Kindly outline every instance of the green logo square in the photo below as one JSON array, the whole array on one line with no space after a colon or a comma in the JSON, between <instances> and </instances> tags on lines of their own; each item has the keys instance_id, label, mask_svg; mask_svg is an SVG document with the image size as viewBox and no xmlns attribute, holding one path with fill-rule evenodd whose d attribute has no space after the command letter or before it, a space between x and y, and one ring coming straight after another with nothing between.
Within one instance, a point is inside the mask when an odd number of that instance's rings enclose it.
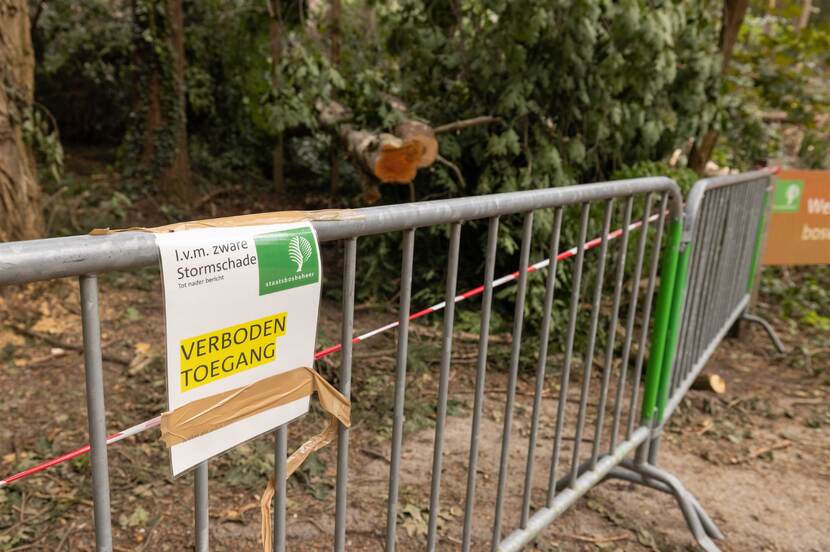
<instances>
[{"instance_id":1,"label":"green logo square","mask_svg":"<svg viewBox=\"0 0 830 552\"><path fill-rule=\"evenodd\" d=\"M254 236L259 270L259 296L319 282L320 277L319 272L319 254L315 238L310 228L302 227Z\"/></svg>"},{"instance_id":2,"label":"green logo square","mask_svg":"<svg viewBox=\"0 0 830 552\"><path fill-rule=\"evenodd\" d=\"M800 208L804 184L803 180L782 180L777 181L775 186L773 202L773 211L778 212L798 212Z\"/></svg>"}]
</instances>

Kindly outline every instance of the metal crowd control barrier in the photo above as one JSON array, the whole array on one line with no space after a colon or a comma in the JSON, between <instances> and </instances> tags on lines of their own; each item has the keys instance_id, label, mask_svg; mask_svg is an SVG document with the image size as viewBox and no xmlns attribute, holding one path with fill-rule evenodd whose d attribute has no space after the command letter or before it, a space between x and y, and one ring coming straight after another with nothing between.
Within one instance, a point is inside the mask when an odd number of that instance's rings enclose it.
<instances>
[{"instance_id":1,"label":"metal crowd control barrier","mask_svg":"<svg viewBox=\"0 0 830 552\"><path fill-rule=\"evenodd\" d=\"M343 241L341 390L348 398L352 385L352 347L358 238L375 234L403 232L393 423L386 520L386 551L396 548L413 267L417 229L446 224L450 229L432 468L426 548L434 551L440 538L438 531L454 322L462 226L467 221L487 220L483 291L468 462L461 549L520 550L592 487L609 477L622 478L674 494L700 543L712 550L707 536L721 536L697 502L675 478L646 462L660 403L659 389L665 356L671 354L671 318L681 236L682 201L676 183L663 177L362 209L362 220L314 223L321 242ZM104 236L84 236L0 244L0 285L75 276L80 279L96 539L98 551L113 550L97 274L155 265L159 258L153 235L130 232ZM500 218L515 216L523 218L511 346L494 504L477 504L478 471L490 324ZM521 353L534 214L554 222L546 247L551 259L547 275L530 425L526 446L516 444L513 420ZM337 448L334 550L346 548L349 462L349 430L341 426ZM276 430L274 533L274 550L286 549L286 483L287 429ZM571 286L561 362L547 351L558 272L569 271ZM208 465L202 464L195 472L196 550L208 550ZM578 236L571 266L558 266L556 260L564 217L578 214ZM589 213L598 206L603 212L596 256L587 262L589 227L596 225ZM553 383L560 385L554 416L543 409L543 389ZM695 345L704 349L711 339L709 328L727 326L719 320L702 328ZM705 217L723 216L726 203L718 201L700 210ZM524 450L522 478L508 464L519 448ZM716 280L699 289L716 294L729 280ZM577 410L568 407L569 385L578 391ZM539 454L545 458L545 473L534 472ZM737 188L723 188L730 201L739 200ZM554 428L552 435L541 435L542 418ZM640 218L639 234L631 233L633 212ZM518 505L515 520L504 507L507 501ZM582 294L591 295L591 309L582 308ZM703 270L692 279L695 287L708 276ZM730 224L729 235L742 231L739 224ZM612 223L620 222L622 232L611 233ZM699 255L708 260L706 245L701 245ZM650 343L645 381L641 377ZM659 293L653 302L661 264ZM601 319L606 338L597 334ZM746 195L761 198L753 187ZM578 328L588 330L577 339ZM480 528L485 519L490 530ZM730 298L738 292L729 287Z\"/></svg>"},{"instance_id":2,"label":"metal crowd control barrier","mask_svg":"<svg viewBox=\"0 0 830 552\"><path fill-rule=\"evenodd\" d=\"M750 173L705 179L697 182L690 192L684 217L683 234L665 345L651 442L638 452L648 454L647 467L641 466L637 475L627 462L612 471L611 476L645 484L674 494L678 500L689 525L700 545L707 551L719 550L711 539L724 538L696 501L679 487L679 482L664 474L660 483L643 479L644 472L655 470L658 447L663 425L678 406L696 378L722 340L743 320L761 324L779 351L783 352L783 345L771 326L764 319L748 312L759 268L766 228L769 197L772 192L772 171L756 171Z\"/></svg>"},{"instance_id":3,"label":"metal crowd control barrier","mask_svg":"<svg viewBox=\"0 0 830 552\"><path fill-rule=\"evenodd\" d=\"M662 383L658 414L661 420L671 415L720 342L742 320L758 323L765 329L778 350L783 352L783 345L770 325L763 319L747 312L760 266L770 195L772 191L772 172L757 171L749 173L706 179L697 182L691 191L687 203L677 280L669 339L663 373L666 381Z\"/></svg>"}]
</instances>

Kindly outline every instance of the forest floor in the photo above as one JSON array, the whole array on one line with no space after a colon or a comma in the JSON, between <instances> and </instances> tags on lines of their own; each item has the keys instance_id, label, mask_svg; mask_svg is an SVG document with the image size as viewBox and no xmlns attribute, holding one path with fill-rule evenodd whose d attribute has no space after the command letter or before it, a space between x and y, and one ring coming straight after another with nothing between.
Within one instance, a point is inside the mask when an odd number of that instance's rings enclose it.
<instances>
[{"instance_id":1,"label":"forest floor","mask_svg":"<svg viewBox=\"0 0 830 552\"><path fill-rule=\"evenodd\" d=\"M781 317L775 298L761 296L760 310L774 322L791 353L778 355L760 329L746 326L741 338L724 341L705 368L727 380L724 395L692 390L670 421L660 448L659 465L678 476L699 499L725 534L724 551L830 551L830 355L830 334ZM88 442L77 281L63 280L0 289L0 476L6 476ZM157 268L132 272L100 276L102 322L108 429L114 432L161 413L166 407L162 298ZM355 346L353 378L354 423L350 438L347 539L351 550L382 550L385 536L395 361L395 331ZM170 477L168 455L154 430L109 447L114 545L117 551L179 551L193 548L193 476ZM531 548L540 551L671 551L696 549L679 510L671 497L617 480L596 486L546 530ZM94 550L89 459L84 456L0 490L0 552L31 550ZM411 325L410 349L397 536L400 550L422 550L426 541L440 340L439 315ZM260 550L260 496L273 469L273 437L264 435L210 462L211 550ZM457 331L453 350L438 531L440 549L459 549L463 517L477 345L476 335ZM87 178L85 187L69 181L65 197L48 211L52 233L83 233L93 226L163 224L178 216L167 206L157 204L151 194L113 195L101 160L91 159L85 168L76 156L69 161ZM335 445L311 457L288 483L288 549L293 550L330 550L334 523ZM483 549L490 537L501 441L510 335L498 332L491 340L482 423L473 550ZM514 413L503 534L515 529L519 517L534 381L533 366L522 358ZM545 389L534 480L533 506L544 501L557 397L556 372L550 372ZM266 195L236 194L228 191L208 192L195 205L194 218L275 209L279 206ZM363 332L396 319L395 305L358 305L354 329ZM339 341L339 306L326 298L321 307L318 341L323 346ZM323 428L324 418L316 411L289 425L291 447ZM334 382L340 359L335 355L318 363L317 369ZM567 402L569 425L575 414L579 369ZM326 200L307 195L297 202L310 208L327 207ZM562 452L567 467L574 441L569 441ZM586 458L590 444L584 444L580 458ZM477 301L463 307L475 313Z\"/></svg>"}]
</instances>

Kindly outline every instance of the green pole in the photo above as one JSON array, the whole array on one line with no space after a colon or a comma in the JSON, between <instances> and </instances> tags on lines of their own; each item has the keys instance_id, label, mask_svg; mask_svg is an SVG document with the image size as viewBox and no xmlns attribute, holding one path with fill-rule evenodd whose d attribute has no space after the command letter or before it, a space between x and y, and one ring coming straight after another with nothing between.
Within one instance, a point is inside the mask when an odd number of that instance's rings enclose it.
<instances>
[{"instance_id":1,"label":"green pole","mask_svg":"<svg viewBox=\"0 0 830 552\"><path fill-rule=\"evenodd\" d=\"M642 425L650 425L655 412L663 362L663 358L666 351L667 340L673 302L675 277L677 269L682 230L682 224L680 219L676 219L671 222L669 229L669 241L662 267L650 350L648 361L645 386L642 405Z\"/></svg>"},{"instance_id":2,"label":"green pole","mask_svg":"<svg viewBox=\"0 0 830 552\"><path fill-rule=\"evenodd\" d=\"M692 244L688 243L680 255L675 281L668 331L666 349L664 353L660 375L657 404L657 423L662 422L668 400L669 390L680 332L682 313L685 297L686 287Z\"/></svg>"},{"instance_id":3,"label":"green pole","mask_svg":"<svg viewBox=\"0 0 830 552\"><path fill-rule=\"evenodd\" d=\"M754 287L756 275L758 268L758 264L760 260L763 234L766 222L769 197L772 187L763 195L762 212L756 233L755 243L747 287L747 292L751 293Z\"/></svg>"}]
</instances>

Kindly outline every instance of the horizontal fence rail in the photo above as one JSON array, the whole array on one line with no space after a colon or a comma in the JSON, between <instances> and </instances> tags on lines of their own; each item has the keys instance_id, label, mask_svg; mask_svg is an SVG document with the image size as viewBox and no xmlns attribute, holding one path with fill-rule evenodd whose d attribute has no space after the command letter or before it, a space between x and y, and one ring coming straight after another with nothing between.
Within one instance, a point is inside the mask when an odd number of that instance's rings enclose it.
<instances>
[{"instance_id":1,"label":"horizontal fence rail","mask_svg":"<svg viewBox=\"0 0 830 552\"><path fill-rule=\"evenodd\" d=\"M679 480L653 466L660 423L675 407L723 334L746 308L756 267L769 174L753 173L699 182L692 191L685 213L676 183L661 177L360 209L357 219L313 222L321 242L339 243L325 253L327 266L340 266L340 344L319 349L316 360L339 352L338 386L347 398L367 385L362 373L353 378L353 346L385 331L397 332L390 399L387 476L381 491L385 507L368 521L383 538L386 551L414 544L399 528L402 495L423 505L427 518L421 546L431 551L455 542L461 550L521 550L590 489L608 478L620 478L673 494L703 549L718 550L711 540L723 536ZM154 418L107 438L97 274L158 265L158 251L153 234L127 231L101 236L81 236L0 244L0 286L76 276L80 278L90 444L5 481L34 473L91 450L94 514L97 550L112 550L111 498L106 445L157 425ZM404 445L412 437L404 425L413 375L410 321L441 311L440 345L427 363L437 382L427 470L417 466ZM396 320L355 337L355 296L364 283L359 252L374 240L392 240L400 257ZM452 357L461 301L481 295L475 365L465 375L473 385L468 416L451 415L450 402L457 394L452 379L463 371ZM335 550L345 550L349 541L350 477L363 468L350 454L350 429L338 428L331 542ZM289 447L287 427L275 430L274 550L286 550L289 519L285 462ZM195 549L209 550L208 475L206 462L194 471ZM490 339L496 287L516 282L509 311L500 314L512 327L502 363ZM412 308L418 271L427 266L444 275L443 301L419 311ZM442 528L441 513L450 504L463 505L463 519L456 528ZM545 286L541 313L526 309L534 285ZM504 247L505 226L520 229L515 251ZM485 382L494 378L505 388L496 396L486 393ZM517 391L520 380L533 383L528 402ZM447 479L464 473L462 489L446 487ZM427 264L437 250L446 263L442 269ZM498 431L484 414L500 410ZM509 261L511 273L496 279L496 269ZM459 284L483 283L459 294ZM482 446L497 437L498 447ZM482 249L476 260L472 243ZM498 308L506 307L503 291Z\"/></svg>"}]
</instances>

